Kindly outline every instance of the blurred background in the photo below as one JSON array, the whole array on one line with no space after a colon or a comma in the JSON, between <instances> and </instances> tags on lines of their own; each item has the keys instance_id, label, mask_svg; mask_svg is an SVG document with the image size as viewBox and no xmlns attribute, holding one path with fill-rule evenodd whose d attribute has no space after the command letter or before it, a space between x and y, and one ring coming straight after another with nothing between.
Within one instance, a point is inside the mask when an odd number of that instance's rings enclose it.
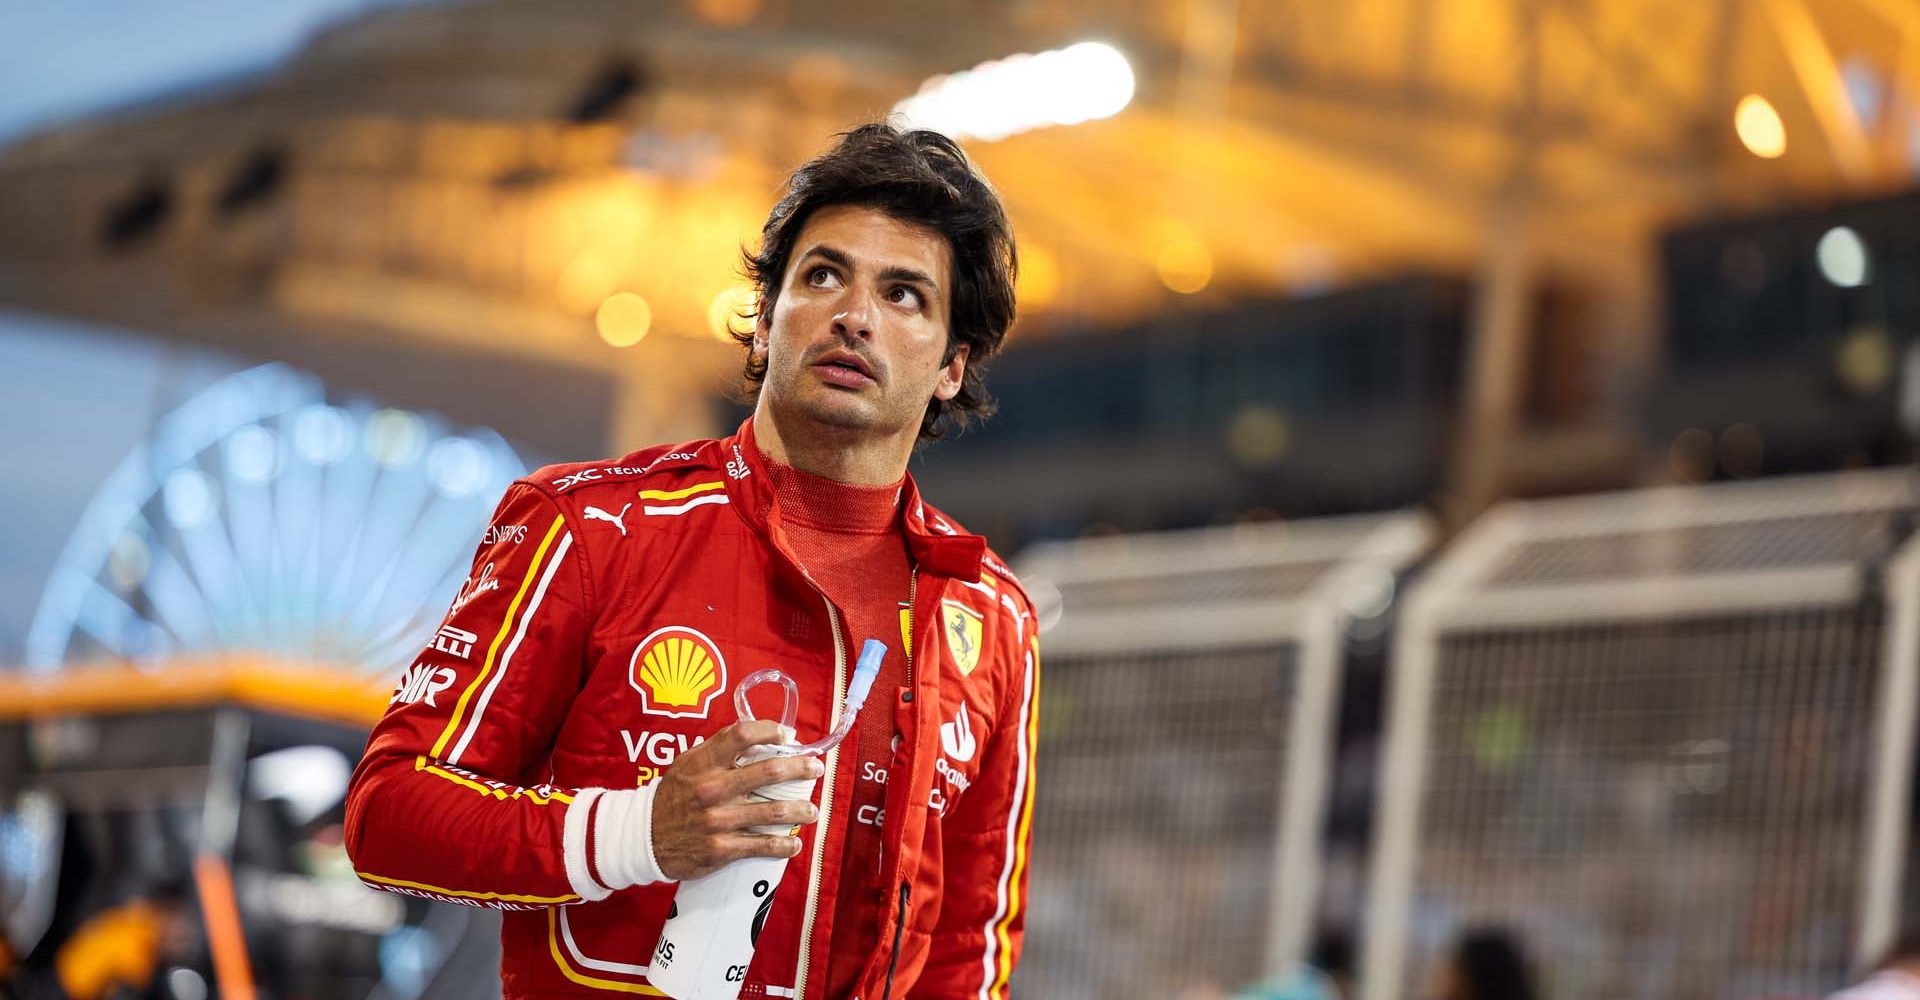
<instances>
[{"instance_id":1,"label":"blurred background","mask_svg":"<svg viewBox=\"0 0 1920 1000\"><path fill-rule=\"evenodd\" d=\"M368 727L452 597L498 493L530 467L729 431L745 412L728 324L750 298L737 268L787 173L850 125L893 113L960 138L1006 199L1020 244L1019 323L989 377L1000 415L912 461L930 496L1013 558L1045 611L1047 670L1027 951L1014 989L1036 998L1566 1000L1820 997L1866 974L1920 917L1913 853L1920 619L1912 440L1920 430L1920 4L1912 0L1003 0L902 5L852 0L103 1L0 4L0 975L17 996L412 998L498 994L490 916L364 890L340 849L341 794Z\"/></svg>"}]
</instances>

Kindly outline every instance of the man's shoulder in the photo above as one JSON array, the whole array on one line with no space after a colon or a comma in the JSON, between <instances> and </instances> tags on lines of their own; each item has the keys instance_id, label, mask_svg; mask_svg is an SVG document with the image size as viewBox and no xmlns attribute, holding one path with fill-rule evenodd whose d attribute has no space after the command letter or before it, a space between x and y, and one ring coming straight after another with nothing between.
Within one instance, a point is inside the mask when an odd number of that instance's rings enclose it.
<instances>
[{"instance_id":1,"label":"man's shoulder","mask_svg":"<svg viewBox=\"0 0 1920 1000\"><path fill-rule=\"evenodd\" d=\"M715 480L725 470L719 442L712 438L644 448L613 459L548 465L537 470L520 480L566 508L581 509L598 501L623 496L631 501L637 484L643 493L669 493L703 479Z\"/></svg>"},{"instance_id":2,"label":"man's shoulder","mask_svg":"<svg viewBox=\"0 0 1920 1000\"><path fill-rule=\"evenodd\" d=\"M984 552L981 563L983 573L980 583L1000 592L1010 593L1019 603L1019 610L1031 615L1033 606L1029 594L1006 560L989 545ZM947 535L967 535L974 534L955 518L922 499L920 514L929 532Z\"/></svg>"},{"instance_id":3,"label":"man's shoulder","mask_svg":"<svg viewBox=\"0 0 1920 1000\"><path fill-rule=\"evenodd\" d=\"M989 547L982 556L982 565L986 575L998 582L1001 593L1013 595L1020 605L1019 610L1029 616L1033 614L1033 603L1025 585L996 551Z\"/></svg>"},{"instance_id":4,"label":"man's shoulder","mask_svg":"<svg viewBox=\"0 0 1920 1000\"><path fill-rule=\"evenodd\" d=\"M1019 592L1024 600L1028 597L1023 583L1006 562L993 548L988 547L983 556L982 564L986 571L1002 582L1010 585Z\"/></svg>"}]
</instances>

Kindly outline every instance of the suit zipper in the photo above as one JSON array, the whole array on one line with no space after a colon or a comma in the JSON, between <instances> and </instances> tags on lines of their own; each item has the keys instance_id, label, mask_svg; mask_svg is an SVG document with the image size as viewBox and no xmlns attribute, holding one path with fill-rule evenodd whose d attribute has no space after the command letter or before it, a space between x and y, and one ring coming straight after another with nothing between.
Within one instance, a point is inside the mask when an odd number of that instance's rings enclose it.
<instances>
[{"instance_id":1,"label":"suit zipper","mask_svg":"<svg viewBox=\"0 0 1920 1000\"><path fill-rule=\"evenodd\" d=\"M885 987L882 1000L890 1000L892 987L899 956L909 893L909 882L902 880L900 887L900 907L897 915ZM917 590L918 574L917 565L910 567L909 599L906 620L908 638L915 634L915 611L917 603ZM905 656L906 701L911 702L913 687L912 675L913 661L912 643L910 637L903 652ZM885 842L883 837L882 850L884 854Z\"/></svg>"},{"instance_id":2,"label":"suit zipper","mask_svg":"<svg viewBox=\"0 0 1920 1000\"><path fill-rule=\"evenodd\" d=\"M917 565L910 567L910 583L906 622L906 647L903 651L905 667L905 685L907 689L907 699L910 703L912 697L914 656L912 648L912 637L915 631L915 607L917 599Z\"/></svg>"},{"instance_id":3,"label":"suit zipper","mask_svg":"<svg viewBox=\"0 0 1920 1000\"><path fill-rule=\"evenodd\" d=\"M910 882L902 881L900 885L900 904L897 916L887 977L882 1000L889 1000L899 957L906 913L910 896Z\"/></svg>"},{"instance_id":4,"label":"suit zipper","mask_svg":"<svg viewBox=\"0 0 1920 1000\"><path fill-rule=\"evenodd\" d=\"M799 957L794 990L795 1000L804 1000L810 957L812 932L816 920L831 813L833 786L840 747L836 745L826 756L820 802L820 817L817 824L809 873ZM846 684L846 653L838 612L830 599L815 586L827 608L835 646L835 669L829 729L838 726L841 694Z\"/></svg>"},{"instance_id":5,"label":"suit zipper","mask_svg":"<svg viewBox=\"0 0 1920 1000\"><path fill-rule=\"evenodd\" d=\"M827 755L821 798L820 814L810 868L800 952L794 990L795 1000L804 1000L810 962L812 931L817 917L819 892L823 874L824 856L831 805L832 781L836 773L839 747L835 746ZM845 687L845 648L837 609L823 591L814 585L815 590L827 607L835 641L835 698L829 727L837 726L839 709L838 693ZM914 635L918 575L917 566L910 566L910 581L907 620L907 636ZM913 657L910 637L904 650L907 700L911 702ZM896 927L893 961L897 963L900 927ZM890 994L894 966L890 962L887 989ZM903 919L906 887L903 883Z\"/></svg>"}]
</instances>

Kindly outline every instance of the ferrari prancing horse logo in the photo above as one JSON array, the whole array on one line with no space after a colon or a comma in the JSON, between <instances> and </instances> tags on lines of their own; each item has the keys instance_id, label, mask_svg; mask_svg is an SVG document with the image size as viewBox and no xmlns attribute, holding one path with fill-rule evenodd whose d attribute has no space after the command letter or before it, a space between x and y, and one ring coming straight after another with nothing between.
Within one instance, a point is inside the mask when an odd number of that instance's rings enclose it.
<instances>
[{"instance_id":1,"label":"ferrari prancing horse logo","mask_svg":"<svg viewBox=\"0 0 1920 1000\"><path fill-rule=\"evenodd\" d=\"M955 601L947 600L942 602L942 629L947 647L955 665L963 676L970 675L978 665L984 625L981 616L969 608Z\"/></svg>"}]
</instances>

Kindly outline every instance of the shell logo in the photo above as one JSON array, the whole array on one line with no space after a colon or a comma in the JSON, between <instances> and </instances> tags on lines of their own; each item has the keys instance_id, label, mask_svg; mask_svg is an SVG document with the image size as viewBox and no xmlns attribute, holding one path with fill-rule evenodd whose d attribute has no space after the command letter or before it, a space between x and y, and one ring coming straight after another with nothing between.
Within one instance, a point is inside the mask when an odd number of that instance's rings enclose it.
<instances>
[{"instance_id":1,"label":"shell logo","mask_svg":"<svg viewBox=\"0 0 1920 1000\"><path fill-rule=\"evenodd\" d=\"M651 633L638 645L630 661L629 684L640 694L643 711L649 714L677 718L707 718L710 703L726 686L726 670L724 659L715 644L698 630L680 626L668 626Z\"/></svg>"}]
</instances>

